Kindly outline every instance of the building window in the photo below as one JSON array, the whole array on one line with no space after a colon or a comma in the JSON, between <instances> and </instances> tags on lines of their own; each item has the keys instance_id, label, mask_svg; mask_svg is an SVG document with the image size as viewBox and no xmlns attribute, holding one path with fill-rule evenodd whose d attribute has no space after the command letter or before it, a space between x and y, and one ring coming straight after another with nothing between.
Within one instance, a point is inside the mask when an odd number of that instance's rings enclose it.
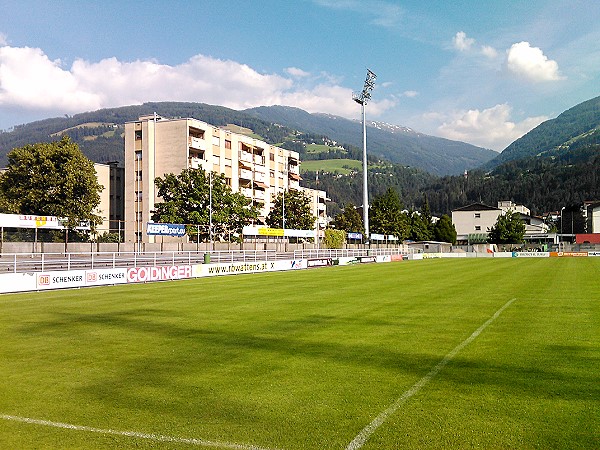
<instances>
[{"instance_id":1,"label":"building window","mask_svg":"<svg viewBox=\"0 0 600 450\"><path fill-rule=\"evenodd\" d=\"M135 154L135 160L137 161L141 161L142 159L142 151L136 151Z\"/></svg>"},{"instance_id":2,"label":"building window","mask_svg":"<svg viewBox=\"0 0 600 450\"><path fill-rule=\"evenodd\" d=\"M212 144L216 146L220 146L220 137L218 136L213 136L212 140L213 140Z\"/></svg>"},{"instance_id":3,"label":"building window","mask_svg":"<svg viewBox=\"0 0 600 450\"><path fill-rule=\"evenodd\" d=\"M135 197L137 202L141 202L142 200L142 193L143 195L142 191L136 191L135 193Z\"/></svg>"},{"instance_id":4,"label":"building window","mask_svg":"<svg viewBox=\"0 0 600 450\"><path fill-rule=\"evenodd\" d=\"M142 181L142 171L140 170L141 171L136 171L136 181Z\"/></svg>"},{"instance_id":5,"label":"building window","mask_svg":"<svg viewBox=\"0 0 600 450\"><path fill-rule=\"evenodd\" d=\"M227 140L226 138L225 143L225 147L226 149L230 149L232 148L231 144L231 140Z\"/></svg>"},{"instance_id":6,"label":"building window","mask_svg":"<svg viewBox=\"0 0 600 450\"><path fill-rule=\"evenodd\" d=\"M142 138L142 131L140 130L136 130L135 133L135 140L141 140Z\"/></svg>"},{"instance_id":7,"label":"building window","mask_svg":"<svg viewBox=\"0 0 600 450\"><path fill-rule=\"evenodd\" d=\"M476 218L480 218L481 216L481 214L479 213L475 213L474 216Z\"/></svg>"},{"instance_id":8,"label":"building window","mask_svg":"<svg viewBox=\"0 0 600 450\"><path fill-rule=\"evenodd\" d=\"M269 156L270 161L275 161L275 157L274 153L270 153Z\"/></svg>"},{"instance_id":9,"label":"building window","mask_svg":"<svg viewBox=\"0 0 600 450\"><path fill-rule=\"evenodd\" d=\"M481 226L475 226L475 231L481 231Z\"/></svg>"},{"instance_id":10,"label":"building window","mask_svg":"<svg viewBox=\"0 0 600 450\"><path fill-rule=\"evenodd\" d=\"M231 186L231 178L227 177L225 177L225 183L227 186Z\"/></svg>"}]
</instances>

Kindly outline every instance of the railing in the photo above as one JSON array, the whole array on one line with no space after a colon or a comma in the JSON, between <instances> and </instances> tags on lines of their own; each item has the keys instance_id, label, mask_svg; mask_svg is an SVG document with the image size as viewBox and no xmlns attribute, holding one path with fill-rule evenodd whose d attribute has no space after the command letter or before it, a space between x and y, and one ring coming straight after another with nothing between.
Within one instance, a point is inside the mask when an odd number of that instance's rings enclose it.
<instances>
[{"instance_id":1,"label":"railing","mask_svg":"<svg viewBox=\"0 0 600 450\"><path fill-rule=\"evenodd\" d=\"M307 259L330 258L349 257L372 256L395 255L405 255L417 253L421 251L403 246L402 247L386 248L352 249L314 249L298 250L294 251L294 259Z\"/></svg>"}]
</instances>

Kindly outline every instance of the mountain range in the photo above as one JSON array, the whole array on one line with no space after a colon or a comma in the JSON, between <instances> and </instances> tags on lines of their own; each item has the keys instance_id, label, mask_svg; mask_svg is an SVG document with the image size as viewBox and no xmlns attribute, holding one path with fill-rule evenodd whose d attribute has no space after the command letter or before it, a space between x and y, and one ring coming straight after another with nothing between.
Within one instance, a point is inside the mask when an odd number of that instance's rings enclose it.
<instances>
[{"instance_id":1,"label":"mountain range","mask_svg":"<svg viewBox=\"0 0 600 450\"><path fill-rule=\"evenodd\" d=\"M299 132L325 136L339 143L362 148L362 123L335 116L320 114L310 114L298 108L278 106L253 108L241 111L199 103L161 102L101 110L39 121L15 127L12 131L0 133L0 166L6 165L6 154L13 148L36 142L47 141L62 132L67 132L77 141L85 155L96 162L123 161L123 143L119 132L125 122L137 120L139 116L156 113L165 117L192 117L217 126L234 124L249 128L263 139L272 144L279 144ZM374 122L368 122L368 155L394 163L419 168L436 175L459 174L487 163L496 156L496 152L461 142L425 135L407 128Z\"/></svg>"}]
</instances>

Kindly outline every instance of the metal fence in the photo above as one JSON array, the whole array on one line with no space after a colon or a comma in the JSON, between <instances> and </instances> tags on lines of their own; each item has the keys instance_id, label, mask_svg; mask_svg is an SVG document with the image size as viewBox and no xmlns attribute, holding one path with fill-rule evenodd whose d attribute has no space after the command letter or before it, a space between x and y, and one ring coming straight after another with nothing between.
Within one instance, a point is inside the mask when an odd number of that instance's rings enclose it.
<instances>
[{"instance_id":1,"label":"metal fence","mask_svg":"<svg viewBox=\"0 0 600 450\"><path fill-rule=\"evenodd\" d=\"M75 270L105 269L121 267L140 267L190 265L208 263L256 262L289 259L307 259L372 256L413 253L412 249L404 247L394 248L348 249L321 249L299 250L287 252L278 252L274 250L237 250L204 252L192 251L161 251L140 253L132 252L89 252L67 253L6 253L0 254L0 273L18 273Z\"/></svg>"},{"instance_id":2,"label":"metal fence","mask_svg":"<svg viewBox=\"0 0 600 450\"><path fill-rule=\"evenodd\" d=\"M243 251L217 251L213 252L175 251L137 253L131 252L100 252L78 253L5 253L0 255L0 273L14 273L93 269L104 269L122 267L137 267L183 265L189 265L205 263L256 262L279 259L293 258L293 254L283 254L270 250L245 250Z\"/></svg>"}]
</instances>

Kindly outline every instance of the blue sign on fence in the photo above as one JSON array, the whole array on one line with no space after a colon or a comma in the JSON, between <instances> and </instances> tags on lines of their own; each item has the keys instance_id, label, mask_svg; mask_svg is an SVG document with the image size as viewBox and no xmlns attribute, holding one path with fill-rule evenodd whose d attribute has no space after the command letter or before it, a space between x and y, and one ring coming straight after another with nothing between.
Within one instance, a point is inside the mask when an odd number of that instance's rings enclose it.
<instances>
[{"instance_id":1,"label":"blue sign on fence","mask_svg":"<svg viewBox=\"0 0 600 450\"><path fill-rule=\"evenodd\" d=\"M360 233L355 233L349 232L348 235L348 239L351 239L362 240L362 234Z\"/></svg>"},{"instance_id":2,"label":"blue sign on fence","mask_svg":"<svg viewBox=\"0 0 600 450\"><path fill-rule=\"evenodd\" d=\"M147 235L163 235L180 237L185 235L186 233L185 225L181 224L152 223L147 223Z\"/></svg>"}]
</instances>

